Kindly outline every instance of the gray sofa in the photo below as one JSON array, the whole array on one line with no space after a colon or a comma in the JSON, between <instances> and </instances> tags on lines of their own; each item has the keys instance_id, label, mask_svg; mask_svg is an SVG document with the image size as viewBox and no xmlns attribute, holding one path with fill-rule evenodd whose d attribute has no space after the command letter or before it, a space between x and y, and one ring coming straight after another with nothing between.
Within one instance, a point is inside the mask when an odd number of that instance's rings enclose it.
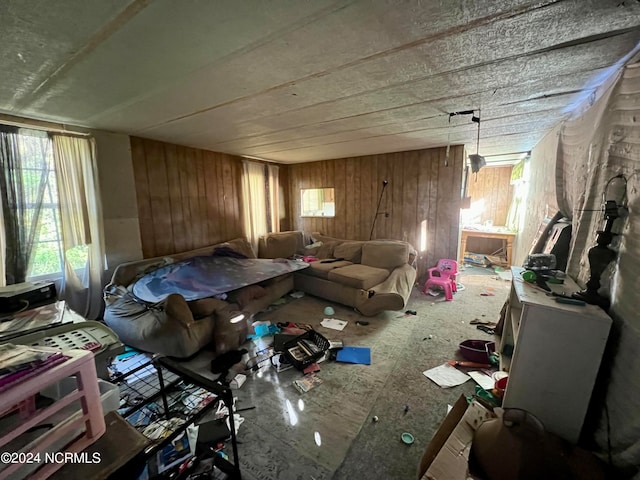
<instances>
[{"instance_id":1,"label":"gray sofa","mask_svg":"<svg viewBox=\"0 0 640 480\"><path fill-rule=\"evenodd\" d=\"M406 306L416 278L416 271L413 265L416 252L408 243L394 240L349 241L326 236L319 233L312 233L308 239L299 231L268 234L259 240L259 257L266 258L289 257L295 254L306 256L316 256L319 260L311 263L309 268L294 273L295 288L332 301L353 307L363 315L372 316L386 310L403 310ZM311 241L315 246L304 246Z\"/></svg>"},{"instance_id":2,"label":"gray sofa","mask_svg":"<svg viewBox=\"0 0 640 480\"><path fill-rule=\"evenodd\" d=\"M294 289L292 273L269 280L260 286L250 286L231 293L228 301L211 298L187 302L179 294L170 295L162 305L150 306L136 300L129 292L131 284L145 273L170 263L201 255L210 255L216 247L227 247L250 258L256 258L253 250L245 239L236 239L231 241L181 253L120 264L114 272L111 281L104 289L105 311L104 322L117 333L121 341L128 345L141 350L182 358L191 356L206 346L214 347L218 354L237 348L246 340L251 316L264 309L274 301ZM241 311L245 315L245 320L237 324L229 321Z\"/></svg>"}]
</instances>

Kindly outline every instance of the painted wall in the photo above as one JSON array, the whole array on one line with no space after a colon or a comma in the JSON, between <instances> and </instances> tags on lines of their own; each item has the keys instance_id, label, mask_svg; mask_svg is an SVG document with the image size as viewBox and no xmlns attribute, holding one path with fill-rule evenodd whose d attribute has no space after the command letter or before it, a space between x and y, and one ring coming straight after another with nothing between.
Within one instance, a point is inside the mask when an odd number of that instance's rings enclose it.
<instances>
[{"instance_id":1,"label":"painted wall","mask_svg":"<svg viewBox=\"0 0 640 480\"><path fill-rule=\"evenodd\" d=\"M133 174L130 140L128 135L111 133L102 131L93 131L96 142L98 172L103 214L107 270L104 277L106 283L110 278L113 271L120 263L142 259L142 252L135 184Z\"/></svg>"},{"instance_id":2,"label":"painted wall","mask_svg":"<svg viewBox=\"0 0 640 480\"><path fill-rule=\"evenodd\" d=\"M559 207L556 198L556 163L560 125L548 133L532 150L529 162L530 168L530 173L526 203L525 217L521 228L514 243L514 265L522 265L531 248L540 226L545 218L554 216Z\"/></svg>"},{"instance_id":3,"label":"painted wall","mask_svg":"<svg viewBox=\"0 0 640 480\"><path fill-rule=\"evenodd\" d=\"M439 148L332 160L292 165L289 166L289 213L292 227L299 230L316 231L339 238L358 240L368 240L384 180L389 182L382 197L380 212L387 212L389 216L379 215L372 235L373 239L396 239L408 241L419 251L418 270L420 276L440 258L457 258L457 249L459 237L459 217L464 147L454 146L450 148L449 163L445 166L446 148ZM301 218L300 213L300 190L306 188L317 188L330 187L335 188L336 214L334 218Z\"/></svg>"},{"instance_id":4,"label":"painted wall","mask_svg":"<svg viewBox=\"0 0 640 480\"><path fill-rule=\"evenodd\" d=\"M242 236L241 188L240 183L242 166L239 157L139 138L131 137L132 159L138 208L142 251L145 258L185 251L209 245Z\"/></svg>"}]
</instances>

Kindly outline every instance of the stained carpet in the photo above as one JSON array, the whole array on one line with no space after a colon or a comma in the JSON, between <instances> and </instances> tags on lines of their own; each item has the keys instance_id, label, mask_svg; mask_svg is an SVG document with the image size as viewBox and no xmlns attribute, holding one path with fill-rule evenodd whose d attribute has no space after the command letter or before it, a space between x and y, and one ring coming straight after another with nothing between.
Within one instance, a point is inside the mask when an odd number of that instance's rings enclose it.
<instances>
[{"instance_id":1,"label":"stained carpet","mask_svg":"<svg viewBox=\"0 0 640 480\"><path fill-rule=\"evenodd\" d=\"M470 380L457 388L442 389L425 377L422 372L452 359L461 358L457 352L457 345L466 338L489 339L493 338L469 323L473 318L497 322L500 310L508 294L510 283L490 274L469 269L460 277L464 288L455 295L453 302L423 294L415 287L408 308L418 314L405 316L402 312L386 312L374 317L363 317L349 308L308 295L259 314L255 320L309 323L329 339L343 340L346 345L360 345L371 347L372 364L367 366L323 361L318 375L324 382L303 395L293 386L293 381L301 377L301 373L294 369L278 373L267 361L265 367L251 374L237 394L237 408L256 407L241 413L244 419L239 431L239 454L244 478L270 480L379 478L389 480L415 478L420 458L431 438L446 415L447 404L453 404L461 394L473 394L475 384ZM335 308L335 317L350 322L342 332L320 327L326 305ZM209 361L206 355L192 360L192 368L205 372ZM405 446L400 439L402 432L411 432L415 438L415 444ZM359 319L370 323L365 326L355 325ZM379 422L372 422L372 416L378 416Z\"/></svg>"}]
</instances>

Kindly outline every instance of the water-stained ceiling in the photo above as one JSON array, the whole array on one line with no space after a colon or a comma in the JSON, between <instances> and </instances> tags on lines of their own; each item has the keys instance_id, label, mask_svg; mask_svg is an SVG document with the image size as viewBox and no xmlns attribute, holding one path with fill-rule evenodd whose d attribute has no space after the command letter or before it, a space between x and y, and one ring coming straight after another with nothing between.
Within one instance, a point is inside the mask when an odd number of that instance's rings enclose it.
<instances>
[{"instance_id":1,"label":"water-stained ceiling","mask_svg":"<svg viewBox=\"0 0 640 480\"><path fill-rule=\"evenodd\" d=\"M85 127L115 131L194 147L291 163L465 143L469 152L475 154L477 126L468 114L450 117L451 112L472 110L481 118L480 153L487 156L529 151L541 137L595 90L640 44L640 4L638 0L511 1L291 0L132 0L6 0L0 3L0 112Z\"/></svg>"}]
</instances>

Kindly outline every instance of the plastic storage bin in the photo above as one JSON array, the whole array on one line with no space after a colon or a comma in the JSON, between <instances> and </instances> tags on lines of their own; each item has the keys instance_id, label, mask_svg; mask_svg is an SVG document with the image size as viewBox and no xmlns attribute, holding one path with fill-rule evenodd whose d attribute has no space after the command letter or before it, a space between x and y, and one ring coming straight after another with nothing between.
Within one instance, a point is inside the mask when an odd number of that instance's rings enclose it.
<instances>
[{"instance_id":1,"label":"plastic storage bin","mask_svg":"<svg viewBox=\"0 0 640 480\"><path fill-rule=\"evenodd\" d=\"M66 360L47 371L7 386L0 396L0 411L10 412L12 407L33 398L50 385L56 385L52 391L54 395L63 394L65 387L72 386L69 393L61 397L48 406L41 406L31 400L32 408L0 418L0 451L29 454L28 458L35 462L39 460L32 455L40 453L40 463L22 463L0 464L0 480L29 478L42 480L47 478L64 464L45 462L47 452L59 452L78 453L97 440L105 431L105 425L93 354L85 350L69 350L64 353ZM102 390L110 393L113 390L104 385ZM47 428L32 428L45 425Z\"/></svg>"},{"instance_id":2,"label":"plastic storage bin","mask_svg":"<svg viewBox=\"0 0 640 480\"><path fill-rule=\"evenodd\" d=\"M314 330L310 330L284 344L284 352L285 356L293 366L300 370L304 370L308 366L315 362L322 357L329 348L330 342L323 336Z\"/></svg>"},{"instance_id":3,"label":"plastic storage bin","mask_svg":"<svg viewBox=\"0 0 640 480\"><path fill-rule=\"evenodd\" d=\"M115 411L119 409L120 395L120 391L117 385L98 379L98 386L104 415L111 411ZM71 393L77 389L77 381L75 377L67 377L60 381L47 387L40 391L40 394L53 400L57 400ZM74 414L80 415L81 411L81 406L79 400L72 403L62 411L68 412L76 412Z\"/></svg>"}]
</instances>

